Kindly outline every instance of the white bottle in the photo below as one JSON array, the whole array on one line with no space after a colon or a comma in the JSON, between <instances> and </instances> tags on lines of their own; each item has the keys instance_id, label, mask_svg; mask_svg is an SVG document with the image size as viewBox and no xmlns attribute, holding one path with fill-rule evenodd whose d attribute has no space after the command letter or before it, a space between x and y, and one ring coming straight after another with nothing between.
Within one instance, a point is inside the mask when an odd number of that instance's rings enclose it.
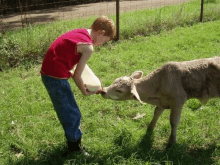
<instances>
[{"instance_id":1,"label":"white bottle","mask_svg":"<svg viewBox=\"0 0 220 165\"><path fill-rule=\"evenodd\" d=\"M101 88L101 83L99 79L98 78L89 67L87 64L86 64L81 76L81 77L83 81L85 85L86 83L86 87L89 91L94 92L98 92ZM74 73L76 66L76 64L73 69L70 72Z\"/></svg>"}]
</instances>

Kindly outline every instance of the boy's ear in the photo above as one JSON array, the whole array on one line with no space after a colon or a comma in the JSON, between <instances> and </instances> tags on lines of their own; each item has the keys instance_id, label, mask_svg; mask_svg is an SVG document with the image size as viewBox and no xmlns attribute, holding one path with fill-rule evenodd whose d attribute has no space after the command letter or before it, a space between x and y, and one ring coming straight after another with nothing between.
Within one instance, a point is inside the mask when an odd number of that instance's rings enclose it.
<instances>
[{"instance_id":1,"label":"boy's ear","mask_svg":"<svg viewBox=\"0 0 220 165\"><path fill-rule=\"evenodd\" d=\"M104 37L105 31L106 30L99 30L99 34L103 35Z\"/></svg>"}]
</instances>

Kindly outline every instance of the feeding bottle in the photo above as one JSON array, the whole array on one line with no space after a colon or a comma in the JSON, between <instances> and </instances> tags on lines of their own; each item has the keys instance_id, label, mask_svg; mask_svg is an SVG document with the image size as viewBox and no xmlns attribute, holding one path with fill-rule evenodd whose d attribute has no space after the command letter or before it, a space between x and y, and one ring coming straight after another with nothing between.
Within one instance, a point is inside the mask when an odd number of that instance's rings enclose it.
<instances>
[{"instance_id":1,"label":"feeding bottle","mask_svg":"<svg viewBox=\"0 0 220 165\"><path fill-rule=\"evenodd\" d=\"M81 77L83 81L85 85L86 83L86 87L89 91L94 92L98 92L101 88L101 83L99 79L98 78L89 67L87 64L86 64L81 76ZM75 70L76 66L76 64L73 69L72 71L71 69L72 74Z\"/></svg>"}]
</instances>

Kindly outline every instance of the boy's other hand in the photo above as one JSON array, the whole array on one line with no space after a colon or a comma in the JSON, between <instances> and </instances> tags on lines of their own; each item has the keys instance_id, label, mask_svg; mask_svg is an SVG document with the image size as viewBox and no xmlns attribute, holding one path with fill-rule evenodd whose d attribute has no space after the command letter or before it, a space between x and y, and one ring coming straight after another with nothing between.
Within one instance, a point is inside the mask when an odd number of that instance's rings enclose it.
<instances>
[{"instance_id":1,"label":"boy's other hand","mask_svg":"<svg viewBox=\"0 0 220 165\"><path fill-rule=\"evenodd\" d=\"M90 92L86 86L86 84L84 84L84 86L86 89L87 95L86 93L87 96L91 95L96 94L96 90L95 92L91 91Z\"/></svg>"},{"instance_id":2,"label":"boy's other hand","mask_svg":"<svg viewBox=\"0 0 220 165\"><path fill-rule=\"evenodd\" d=\"M96 93L96 94L100 94L103 90L103 88L100 88Z\"/></svg>"}]
</instances>

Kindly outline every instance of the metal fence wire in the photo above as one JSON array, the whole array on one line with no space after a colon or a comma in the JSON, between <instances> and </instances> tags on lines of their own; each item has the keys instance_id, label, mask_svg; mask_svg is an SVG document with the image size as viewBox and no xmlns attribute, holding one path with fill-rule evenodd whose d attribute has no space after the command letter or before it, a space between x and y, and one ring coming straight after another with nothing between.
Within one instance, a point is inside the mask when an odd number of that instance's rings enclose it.
<instances>
[{"instance_id":1,"label":"metal fence wire","mask_svg":"<svg viewBox=\"0 0 220 165\"><path fill-rule=\"evenodd\" d=\"M169 5L186 3L193 0L0 0L0 32L5 32L5 31L23 27L28 24L34 24L51 22L58 19L72 19L80 17L88 17L94 15L98 16L103 15L108 15L117 13L117 22L118 36L119 34L119 13L127 11L131 11L145 9L150 9ZM200 19L202 20L202 14ZM203 2L203 0L200 1Z\"/></svg>"}]
</instances>

